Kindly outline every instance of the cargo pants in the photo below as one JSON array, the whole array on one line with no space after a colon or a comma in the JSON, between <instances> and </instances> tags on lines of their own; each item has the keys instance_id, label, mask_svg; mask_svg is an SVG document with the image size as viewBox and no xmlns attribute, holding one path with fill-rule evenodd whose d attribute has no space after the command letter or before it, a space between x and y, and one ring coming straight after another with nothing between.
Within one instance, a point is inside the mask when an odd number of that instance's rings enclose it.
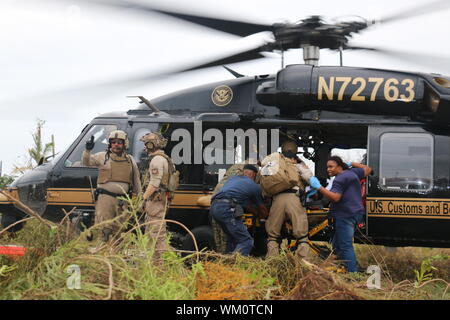
<instances>
[{"instance_id":1,"label":"cargo pants","mask_svg":"<svg viewBox=\"0 0 450 320\"><path fill-rule=\"evenodd\" d=\"M296 239L303 240L307 240L308 228L308 222L306 212L300 201L299 197L293 193L281 193L274 196L272 200L272 204L268 218L265 224L267 235L268 233L267 257L276 256L279 254L279 249L282 225L288 220L291 221L293 229L293 235ZM309 251L309 245L301 241L296 252L299 257L304 258L306 257Z\"/></svg>"},{"instance_id":2,"label":"cargo pants","mask_svg":"<svg viewBox=\"0 0 450 320\"><path fill-rule=\"evenodd\" d=\"M115 218L122 213L125 208L126 204L122 201L114 197L104 194L100 194L95 205L95 219L94 224L97 225L106 221L111 220ZM103 241L107 241L110 236L118 232L122 229L123 225L126 221L126 219L122 219L106 224L99 227L100 235Z\"/></svg>"},{"instance_id":3,"label":"cargo pants","mask_svg":"<svg viewBox=\"0 0 450 320\"><path fill-rule=\"evenodd\" d=\"M145 207L146 213L145 224L146 222L146 233L150 238L154 247L155 253L154 251L153 260L156 261L160 261L162 253L168 249L166 241L166 222L164 221L166 213L167 199L163 195L159 195L152 200L146 201Z\"/></svg>"}]
</instances>

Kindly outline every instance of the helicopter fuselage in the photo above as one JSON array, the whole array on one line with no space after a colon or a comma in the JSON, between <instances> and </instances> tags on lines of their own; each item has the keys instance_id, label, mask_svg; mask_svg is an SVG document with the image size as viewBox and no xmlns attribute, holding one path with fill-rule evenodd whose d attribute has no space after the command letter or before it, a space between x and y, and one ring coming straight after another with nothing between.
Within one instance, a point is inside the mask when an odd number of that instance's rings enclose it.
<instances>
[{"instance_id":1,"label":"helicopter fuselage","mask_svg":"<svg viewBox=\"0 0 450 320\"><path fill-rule=\"evenodd\" d=\"M326 160L333 152L358 149L366 152L368 165L373 168L374 174L368 177L365 187L367 217L365 234L372 243L396 246L412 245L450 248L450 130L446 122L448 89L442 76L400 73L381 70L330 67L289 66L274 76L246 77L192 88L151 100L161 112L154 112L143 104L127 112L104 114L91 121L67 150L51 161L25 174L14 182L8 190L11 195L50 220L59 221L65 214L63 210L81 215L92 215L94 211L93 191L96 187L97 169L82 166L80 162L86 140L94 136L97 142L93 152L104 151L106 132L116 129L125 130L130 138L129 153L133 155L142 171L146 169L148 157L139 138L149 131L161 131L170 138L166 151L171 155L182 147L193 149L190 161L175 162L181 174L181 184L170 207L167 218L183 222L190 230L211 225L207 207L199 202L200 197L209 195L227 168L234 164L226 161L225 154L244 150L239 159L248 159L252 144L249 138L239 147L239 140L232 136L232 147L226 139L228 131L234 133L238 130L249 135L255 130L258 147L265 146L266 154L279 150L270 141L294 138L298 142L299 154L314 165L315 175L326 182ZM0 201L0 210L8 222L25 216L14 206L14 202L2 197ZM224 151L223 161L212 162L204 160L205 151L214 144L215 149ZM310 211L309 218L311 228L318 221L327 217L324 211ZM226 138L220 143L215 139L221 135ZM174 232L185 233L172 225ZM186 160L186 154L182 153L181 159Z\"/></svg>"}]
</instances>

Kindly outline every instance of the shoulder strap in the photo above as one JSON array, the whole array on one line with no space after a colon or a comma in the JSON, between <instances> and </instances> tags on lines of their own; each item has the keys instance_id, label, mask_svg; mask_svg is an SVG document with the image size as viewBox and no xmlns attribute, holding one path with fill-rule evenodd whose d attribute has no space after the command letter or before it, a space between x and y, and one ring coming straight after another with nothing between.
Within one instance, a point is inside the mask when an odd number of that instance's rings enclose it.
<instances>
[{"instance_id":1,"label":"shoulder strap","mask_svg":"<svg viewBox=\"0 0 450 320\"><path fill-rule=\"evenodd\" d=\"M175 172L175 167L173 163L171 158L167 155L163 153L160 154L154 155L156 156L161 156L167 160L170 168L169 173L171 174Z\"/></svg>"},{"instance_id":2,"label":"shoulder strap","mask_svg":"<svg viewBox=\"0 0 450 320\"><path fill-rule=\"evenodd\" d=\"M131 184L134 188L134 163L133 159L134 160L132 156L125 152L125 155L127 159L131 166Z\"/></svg>"}]
</instances>

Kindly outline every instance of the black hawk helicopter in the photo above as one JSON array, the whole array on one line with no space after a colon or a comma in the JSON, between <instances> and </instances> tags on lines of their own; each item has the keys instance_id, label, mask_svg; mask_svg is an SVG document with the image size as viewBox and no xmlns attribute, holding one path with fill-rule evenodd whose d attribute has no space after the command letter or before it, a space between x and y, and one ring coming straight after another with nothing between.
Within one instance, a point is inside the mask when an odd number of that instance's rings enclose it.
<instances>
[{"instance_id":1,"label":"black hawk helicopter","mask_svg":"<svg viewBox=\"0 0 450 320\"><path fill-rule=\"evenodd\" d=\"M98 169L81 166L80 161L85 142L93 135L96 142L94 152L105 150L107 133L116 129L125 130L130 138L130 152L143 170L149 162L139 138L149 131L160 131L171 139L166 151L170 153L179 147L179 129L194 137L182 142L195 151L176 165L181 174L181 182L166 218L179 221L186 225L200 241L200 246L216 247L207 207L199 199L209 195L223 174L232 164L226 161L194 161L200 153L200 160L212 139L206 137L207 130L218 130L225 135L227 130L257 131L267 133L263 140L259 135L257 145L265 148L266 154L277 151L280 143L287 139L294 139L298 144L300 155L314 163L316 177L326 180L326 161L329 155L340 150L364 149L366 162L374 169L363 188L367 211L365 235L372 243L393 246L410 245L450 248L450 78L442 75L342 66L342 53L347 50L369 50L373 52L395 54L388 50L349 45L351 37L379 22L388 23L448 7L447 1L438 1L375 21L366 20L326 23L321 16L312 16L295 23L281 23L267 25L213 18L169 11L143 4L124 1L93 2L106 5L159 13L243 37L264 31L272 32L273 40L240 53L185 68L175 72L183 72L262 58L262 53L302 48L304 64L288 65L272 75L244 76L228 68L235 78L175 92L150 101L141 95L139 107L125 112L113 112L101 115L91 121L67 150L16 180L6 191L49 220L59 221L64 215L62 209L69 211L75 207L74 216L89 222L94 212L92 196ZM25 216L11 199L1 196L2 227L6 227ZM233 146L220 145L224 158L228 151L241 153L240 159L248 158L251 148L250 139L242 141L233 138ZM341 56L341 66L319 66L320 49L338 50ZM185 249L192 249L192 241L180 227L172 226L175 242ZM310 207L308 213L311 228L326 217L326 207ZM250 223L254 237L264 240L264 228L255 223ZM125 81L143 81L158 77L152 74ZM269 146L267 140L277 142ZM18 224L10 230L21 228Z\"/></svg>"}]
</instances>

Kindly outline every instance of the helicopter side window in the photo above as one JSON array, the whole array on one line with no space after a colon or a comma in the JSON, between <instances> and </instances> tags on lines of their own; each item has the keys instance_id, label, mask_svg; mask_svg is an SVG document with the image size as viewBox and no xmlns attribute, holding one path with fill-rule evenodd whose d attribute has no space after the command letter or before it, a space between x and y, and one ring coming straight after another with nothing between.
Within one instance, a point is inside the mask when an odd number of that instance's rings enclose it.
<instances>
[{"instance_id":1,"label":"helicopter side window","mask_svg":"<svg viewBox=\"0 0 450 320\"><path fill-rule=\"evenodd\" d=\"M386 133L381 136L380 143L380 173L379 184L382 189L393 191L404 191L408 192L427 191L431 190L433 179L433 149L434 141L432 135L424 133Z\"/></svg>"},{"instance_id":2,"label":"helicopter side window","mask_svg":"<svg viewBox=\"0 0 450 320\"><path fill-rule=\"evenodd\" d=\"M148 167L150 158L145 148L144 144L140 139L144 134L151 132L160 132L168 139L168 143L164 150L167 155L172 156L171 150L178 142L171 141L171 132L179 127L167 124L150 124L145 127L137 129L134 135L133 144L133 155L137 162L141 174L144 174ZM185 164L176 164L176 168L180 173L180 184L201 184L203 177L203 164L195 165L192 160L191 163Z\"/></svg>"},{"instance_id":3,"label":"helicopter side window","mask_svg":"<svg viewBox=\"0 0 450 320\"><path fill-rule=\"evenodd\" d=\"M367 149L359 148L342 149L340 148L333 148L332 150L331 148L330 156L339 156L345 163L350 162L355 162L365 164L367 164ZM332 176L331 178L327 179L327 188L331 190L332 182L334 179Z\"/></svg>"},{"instance_id":4,"label":"helicopter side window","mask_svg":"<svg viewBox=\"0 0 450 320\"><path fill-rule=\"evenodd\" d=\"M213 148L209 150L209 146L204 147L204 153L209 155L211 158L205 164L205 169L204 184L208 189L213 190L219 181L220 182L229 168L234 164L244 163L249 160L251 164L256 164L258 159L263 159L266 155L259 154L257 147L251 144L249 140L242 142L246 145L236 141L233 149L227 149L225 145L220 149ZM214 162L210 161L214 158Z\"/></svg>"},{"instance_id":5,"label":"helicopter side window","mask_svg":"<svg viewBox=\"0 0 450 320\"><path fill-rule=\"evenodd\" d=\"M141 128L137 129L134 135L133 144L133 156L136 161L140 171L143 173L148 167L149 157L145 149L144 142L140 140L144 135L148 133L157 131L157 124L149 124L151 125Z\"/></svg>"},{"instance_id":6,"label":"helicopter side window","mask_svg":"<svg viewBox=\"0 0 450 320\"><path fill-rule=\"evenodd\" d=\"M356 162L366 164L366 156L367 150L362 148L355 148L347 149L333 148L331 151L331 156L338 156L342 158L344 162Z\"/></svg>"},{"instance_id":7,"label":"helicopter side window","mask_svg":"<svg viewBox=\"0 0 450 320\"><path fill-rule=\"evenodd\" d=\"M222 156L218 159L221 163L214 162L209 164L205 163L204 170L204 179L203 183L208 189L213 190L217 184L224 176L228 168L232 167L232 164L226 162L227 157L229 158L234 156L234 160L235 163L242 163L245 159L245 155L243 155L242 148L238 145L234 150L234 155L231 150L231 156L229 151L222 149L210 150L207 146L204 151L209 153L215 160L217 156L216 153L218 153Z\"/></svg>"},{"instance_id":8,"label":"helicopter side window","mask_svg":"<svg viewBox=\"0 0 450 320\"><path fill-rule=\"evenodd\" d=\"M98 152L107 150L108 144L107 138L110 132L117 130L117 125L101 125L93 125L89 130L78 143L64 163L65 167L82 167L81 160L82 154L85 149L85 145L87 140L94 136L94 140L95 144L94 148L90 153L94 154Z\"/></svg>"}]
</instances>

